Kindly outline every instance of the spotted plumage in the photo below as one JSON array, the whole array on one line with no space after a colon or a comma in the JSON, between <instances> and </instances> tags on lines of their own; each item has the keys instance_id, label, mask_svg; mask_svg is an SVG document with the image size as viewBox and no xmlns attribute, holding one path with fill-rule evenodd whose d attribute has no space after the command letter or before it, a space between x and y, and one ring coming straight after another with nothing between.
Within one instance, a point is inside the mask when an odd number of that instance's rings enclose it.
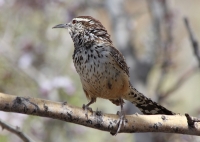
<instances>
[{"instance_id":1,"label":"spotted plumage","mask_svg":"<svg viewBox=\"0 0 200 142\"><path fill-rule=\"evenodd\" d=\"M91 101L87 106L95 102L97 98L101 98L108 99L113 103L117 105L121 105L124 103L123 98L131 102L137 106L144 114L163 114L170 115L175 114L145 96L132 87L129 80L129 70L125 60L121 53L113 46L110 36L104 26L97 20L89 16L79 16L79 17L72 19L72 21L67 24L61 24L54 27L55 28L66 28L68 29L74 44L75 49L74 50L73 59L76 70L79 74L82 85L87 98Z\"/></svg>"}]
</instances>

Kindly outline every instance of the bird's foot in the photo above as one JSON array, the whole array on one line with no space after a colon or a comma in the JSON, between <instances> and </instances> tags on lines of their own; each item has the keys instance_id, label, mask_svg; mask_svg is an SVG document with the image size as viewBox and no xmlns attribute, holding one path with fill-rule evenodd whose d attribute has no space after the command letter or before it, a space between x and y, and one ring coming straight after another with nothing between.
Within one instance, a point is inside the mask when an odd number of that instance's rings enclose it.
<instances>
[{"instance_id":1,"label":"bird's foot","mask_svg":"<svg viewBox=\"0 0 200 142\"><path fill-rule=\"evenodd\" d=\"M117 114L119 117L118 121L117 124L118 122L118 127L117 131L115 135L117 135L117 134L120 130L122 126L125 126L126 122L127 121L125 117L125 114L122 110L121 112L119 111L118 110Z\"/></svg>"},{"instance_id":2,"label":"bird's foot","mask_svg":"<svg viewBox=\"0 0 200 142\"><path fill-rule=\"evenodd\" d=\"M110 133L113 135L117 135L119 132L122 126L126 126L124 125L128 122L127 121L125 117L125 114L122 110L121 112L119 111L118 110L117 114L119 117L118 122L117 120L118 128L116 132L117 133Z\"/></svg>"},{"instance_id":3,"label":"bird's foot","mask_svg":"<svg viewBox=\"0 0 200 142\"><path fill-rule=\"evenodd\" d=\"M82 107L85 112L85 116L86 116L88 120L88 112L89 110L92 114L93 112L92 108L91 108L87 105L83 104L83 106Z\"/></svg>"}]
</instances>

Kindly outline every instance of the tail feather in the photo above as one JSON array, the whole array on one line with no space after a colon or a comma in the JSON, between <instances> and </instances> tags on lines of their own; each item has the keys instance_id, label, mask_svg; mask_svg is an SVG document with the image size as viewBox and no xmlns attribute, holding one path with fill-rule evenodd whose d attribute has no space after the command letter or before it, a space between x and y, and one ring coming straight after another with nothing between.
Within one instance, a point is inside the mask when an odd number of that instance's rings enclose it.
<instances>
[{"instance_id":1,"label":"tail feather","mask_svg":"<svg viewBox=\"0 0 200 142\"><path fill-rule=\"evenodd\" d=\"M156 114L157 114L174 115L175 113L169 110L153 101L149 98L148 98L141 93L136 90L136 89L131 87L131 92L124 97L123 99L130 101L132 103L138 107L143 114L151 115Z\"/></svg>"}]
</instances>

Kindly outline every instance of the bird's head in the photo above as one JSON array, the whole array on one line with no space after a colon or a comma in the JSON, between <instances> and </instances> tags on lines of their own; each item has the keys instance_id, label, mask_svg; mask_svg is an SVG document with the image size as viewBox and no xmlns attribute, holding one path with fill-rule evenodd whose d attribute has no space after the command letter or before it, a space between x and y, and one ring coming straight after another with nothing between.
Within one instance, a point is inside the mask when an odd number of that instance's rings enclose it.
<instances>
[{"instance_id":1,"label":"bird's head","mask_svg":"<svg viewBox=\"0 0 200 142\"><path fill-rule=\"evenodd\" d=\"M76 37L78 37L82 39L85 38L91 40L97 39L98 40L105 40L111 42L110 37L110 36L107 32L107 31L101 23L101 22L97 20L90 16L78 16L80 17L73 18L69 23L65 24L60 24L53 27L54 28L64 28L68 29L69 32L73 40L75 40Z\"/></svg>"}]
</instances>

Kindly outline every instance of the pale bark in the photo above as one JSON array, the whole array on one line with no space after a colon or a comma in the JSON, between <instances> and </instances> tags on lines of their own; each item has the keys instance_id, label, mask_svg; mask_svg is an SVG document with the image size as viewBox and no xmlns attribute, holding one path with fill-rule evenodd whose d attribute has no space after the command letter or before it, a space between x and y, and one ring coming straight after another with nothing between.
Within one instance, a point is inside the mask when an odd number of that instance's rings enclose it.
<instances>
[{"instance_id":1,"label":"pale bark","mask_svg":"<svg viewBox=\"0 0 200 142\"><path fill-rule=\"evenodd\" d=\"M0 109L1 111L21 113L29 115L35 115L43 117L47 117L60 120L85 126L113 133L115 133L117 129L118 125L118 116L113 114L104 114L98 111L92 112L94 113L88 112L88 118L86 118L84 110L80 108L69 105L65 102L55 102L47 100L40 99L27 97L19 97L11 95L0 93ZM126 120L125 126L121 127L120 133L125 133L148 132L157 132L172 133L183 134L196 135L200 135L200 123L196 121L194 127L189 127L186 117L182 115L175 115L171 116L163 115L143 115L135 114L133 115L126 115Z\"/></svg>"}]
</instances>

